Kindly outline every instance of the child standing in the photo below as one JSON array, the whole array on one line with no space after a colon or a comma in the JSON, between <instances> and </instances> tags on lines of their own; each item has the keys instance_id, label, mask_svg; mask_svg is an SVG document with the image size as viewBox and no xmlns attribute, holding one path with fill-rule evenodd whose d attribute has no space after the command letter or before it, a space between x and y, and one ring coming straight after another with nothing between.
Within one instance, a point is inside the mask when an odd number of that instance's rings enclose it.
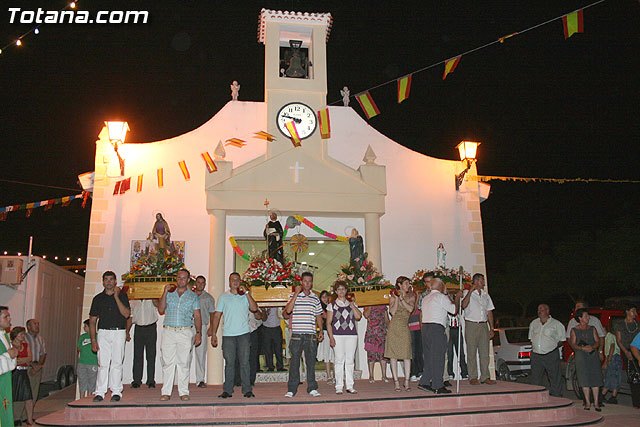
<instances>
[{"instance_id":1,"label":"child standing","mask_svg":"<svg viewBox=\"0 0 640 427\"><path fill-rule=\"evenodd\" d=\"M82 397L93 394L96 387L98 364L97 354L92 351L91 345L91 341L89 333L89 319L86 319L83 323L83 329L84 333L79 336L77 343L77 349L79 356L77 373L80 395Z\"/></svg>"},{"instance_id":2,"label":"child standing","mask_svg":"<svg viewBox=\"0 0 640 427\"><path fill-rule=\"evenodd\" d=\"M605 360L603 366L605 370L604 385L602 392L603 401L612 404L618 404L617 396L621 381L621 375L622 363L620 353L620 349L616 341L615 335L610 331L608 331L605 340ZM608 399L606 399L606 394L611 391L612 396Z\"/></svg>"}]
</instances>

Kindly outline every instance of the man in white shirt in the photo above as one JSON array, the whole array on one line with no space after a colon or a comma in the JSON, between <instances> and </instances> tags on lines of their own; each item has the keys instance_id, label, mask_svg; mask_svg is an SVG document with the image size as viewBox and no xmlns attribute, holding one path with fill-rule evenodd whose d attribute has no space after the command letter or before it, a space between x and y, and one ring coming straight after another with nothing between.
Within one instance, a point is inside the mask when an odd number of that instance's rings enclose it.
<instances>
[{"instance_id":1,"label":"man in white shirt","mask_svg":"<svg viewBox=\"0 0 640 427\"><path fill-rule=\"evenodd\" d=\"M201 313L202 331L207 331L207 336L210 337L212 332L209 327L212 323L215 311L215 300L213 296L205 290L206 284L206 279L203 275L196 276L194 292L198 295ZM197 387L202 388L206 388L205 374L206 360L208 345L200 345L193 348L195 363L195 370Z\"/></svg>"},{"instance_id":2,"label":"man in white shirt","mask_svg":"<svg viewBox=\"0 0 640 427\"><path fill-rule=\"evenodd\" d=\"M538 317L530 323L528 336L532 343L530 383L534 385L543 385L544 372L548 375L550 387L550 395L558 397L562 397L562 379L560 365L560 353L559 349L564 341L566 340L564 327L562 323L550 316L549 306L541 303L538 307Z\"/></svg>"},{"instance_id":3,"label":"man in white shirt","mask_svg":"<svg viewBox=\"0 0 640 427\"><path fill-rule=\"evenodd\" d=\"M463 291L462 296L461 306L463 310L463 317L465 321L465 339L467 346L467 360L470 382L471 385L477 385L481 383L492 385L497 382L490 379L489 366L489 341L494 335L494 324L492 311L495 307L489 294L484 290L485 286L485 279L483 274L477 273L473 275L471 289ZM480 376L478 377L477 355L479 357L480 365Z\"/></svg>"},{"instance_id":4,"label":"man in white shirt","mask_svg":"<svg viewBox=\"0 0 640 427\"><path fill-rule=\"evenodd\" d=\"M135 325L133 339L134 343L133 366L132 368L133 380L131 384L132 388L139 388L142 382L145 352L146 353L147 371L147 376L146 383L149 388L155 388L155 370L157 338L157 326L158 314L157 310L158 300L143 299L145 300L130 301L131 311L131 316L127 319L126 330L126 341L130 341L131 337L130 332L132 325Z\"/></svg>"},{"instance_id":5,"label":"man in white shirt","mask_svg":"<svg viewBox=\"0 0 640 427\"><path fill-rule=\"evenodd\" d=\"M598 317L590 315L588 324L596 329L597 334L600 342L599 349L600 360L603 361L604 359L604 353L605 349L604 340L606 336L606 332L601 323ZM566 338L569 339L570 338L571 330L576 327L578 323L572 315L566 330ZM584 300L576 300L576 301L573 313L576 313L578 309L583 308L588 308L589 306L588 302Z\"/></svg>"},{"instance_id":6,"label":"man in white shirt","mask_svg":"<svg viewBox=\"0 0 640 427\"><path fill-rule=\"evenodd\" d=\"M16 360L19 349L12 346L10 337L5 331L11 327L11 318L8 307L4 306L0 306L0 402L4 403L0 405L0 425L13 425L14 421L12 399L12 372L16 367Z\"/></svg>"},{"instance_id":7,"label":"man in white shirt","mask_svg":"<svg viewBox=\"0 0 640 427\"><path fill-rule=\"evenodd\" d=\"M423 299L421 308L422 336L424 363L424 370L418 388L424 391L432 391L437 394L448 394L452 392L444 386L443 376L447 346L447 340L445 332L445 328L448 322L448 314L456 314L456 308L452 301L444 294L445 286L441 279L435 277L431 283L431 292Z\"/></svg>"}]
</instances>

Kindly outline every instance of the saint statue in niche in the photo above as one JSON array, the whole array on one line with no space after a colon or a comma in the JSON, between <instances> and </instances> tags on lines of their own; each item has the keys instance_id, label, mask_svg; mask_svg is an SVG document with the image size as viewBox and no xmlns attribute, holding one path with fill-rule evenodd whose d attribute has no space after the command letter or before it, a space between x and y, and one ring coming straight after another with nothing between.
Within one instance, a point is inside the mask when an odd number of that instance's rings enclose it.
<instances>
[{"instance_id":1,"label":"saint statue in niche","mask_svg":"<svg viewBox=\"0 0 640 427\"><path fill-rule=\"evenodd\" d=\"M363 239L356 228L353 228L350 235L349 240L350 258L350 262L357 265L359 268L362 264L362 263L366 257L364 250L364 246Z\"/></svg>"},{"instance_id":2,"label":"saint statue in niche","mask_svg":"<svg viewBox=\"0 0 640 427\"><path fill-rule=\"evenodd\" d=\"M171 234L169 226L167 222L163 217L161 213L156 213L156 219L149 237L150 237L150 240L156 240L157 244L158 250L162 250L166 254L170 254L170 240Z\"/></svg>"},{"instance_id":3,"label":"saint statue in niche","mask_svg":"<svg viewBox=\"0 0 640 427\"><path fill-rule=\"evenodd\" d=\"M442 242L438 244L437 251L437 268L446 268L446 257L447 253Z\"/></svg>"},{"instance_id":4,"label":"saint statue in niche","mask_svg":"<svg viewBox=\"0 0 640 427\"><path fill-rule=\"evenodd\" d=\"M277 214L275 212L271 211L269 215L269 220L265 226L263 234L264 237L267 241L268 253L268 257L276 260L283 264L284 264L283 239L283 229L281 224L278 220Z\"/></svg>"}]
</instances>

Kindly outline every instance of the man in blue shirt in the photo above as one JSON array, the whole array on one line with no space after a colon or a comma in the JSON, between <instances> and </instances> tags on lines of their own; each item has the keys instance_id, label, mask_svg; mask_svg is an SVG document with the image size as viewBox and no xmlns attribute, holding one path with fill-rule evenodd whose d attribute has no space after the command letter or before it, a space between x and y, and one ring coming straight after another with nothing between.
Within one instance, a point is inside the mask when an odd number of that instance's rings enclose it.
<instances>
[{"instance_id":1,"label":"man in blue shirt","mask_svg":"<svg viewBox=\"0 0 640 427\"><path fill-rule=\"evenodd\" d=\"M181 400L186 401L190 400L188 387L192 354L192 347L201 345L201 329L202 323L198 296L187 287L190 279L190 274L188 270L182 269L177 272L177 288L170 292L171 284L167 284L159 301L158 308L159 313L165 315L161 350L163 369L163 384L160 401L166 401L170 399L176 373L178 377L178 391Z\"/></svg>"},{"instance_id":2,"label":"man in blue shirt","mask_svg":"<svg viewBox=\"0 0 640 427\"><path fill-rule=\"evenodd\" d=\"M249 312L256 313L259 309L256 302L251 296L249 292L240 287L241 279L239 273L235 272L229 276L229 292L220 295L211 327L212 331L211 343L214 348L218 346L217 331L220 323L220 319L224 316L222 348L225 365L225 377L222 394L217 397L228 398L232 396L234 387L236 359L240 360L240 374L243 395L248 398L255 397L250 380L250 339Z\"/></svg>"}]
</instances>

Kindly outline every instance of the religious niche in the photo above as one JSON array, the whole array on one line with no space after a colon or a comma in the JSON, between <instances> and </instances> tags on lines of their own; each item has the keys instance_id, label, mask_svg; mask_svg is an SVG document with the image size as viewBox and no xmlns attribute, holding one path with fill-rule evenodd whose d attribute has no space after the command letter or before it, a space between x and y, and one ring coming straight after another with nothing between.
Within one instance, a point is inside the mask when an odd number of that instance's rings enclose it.
<instances>
[{"instance_id":1,"label":"religious niche","mask_svg":"<svg viewBox=\"0 0 640 427\"><path fill-rule=\"evenodd\" d=\"M130 270L122 276L129 299L152 299L161 297L164 286L168 283L175 283L177 272L184 267L185 251L185 241L175 241L171 239L171 233L169 225L161 213L155 213L156 220L146 240L135 240L131 241Z\"/></svg>"}]
</instances>

